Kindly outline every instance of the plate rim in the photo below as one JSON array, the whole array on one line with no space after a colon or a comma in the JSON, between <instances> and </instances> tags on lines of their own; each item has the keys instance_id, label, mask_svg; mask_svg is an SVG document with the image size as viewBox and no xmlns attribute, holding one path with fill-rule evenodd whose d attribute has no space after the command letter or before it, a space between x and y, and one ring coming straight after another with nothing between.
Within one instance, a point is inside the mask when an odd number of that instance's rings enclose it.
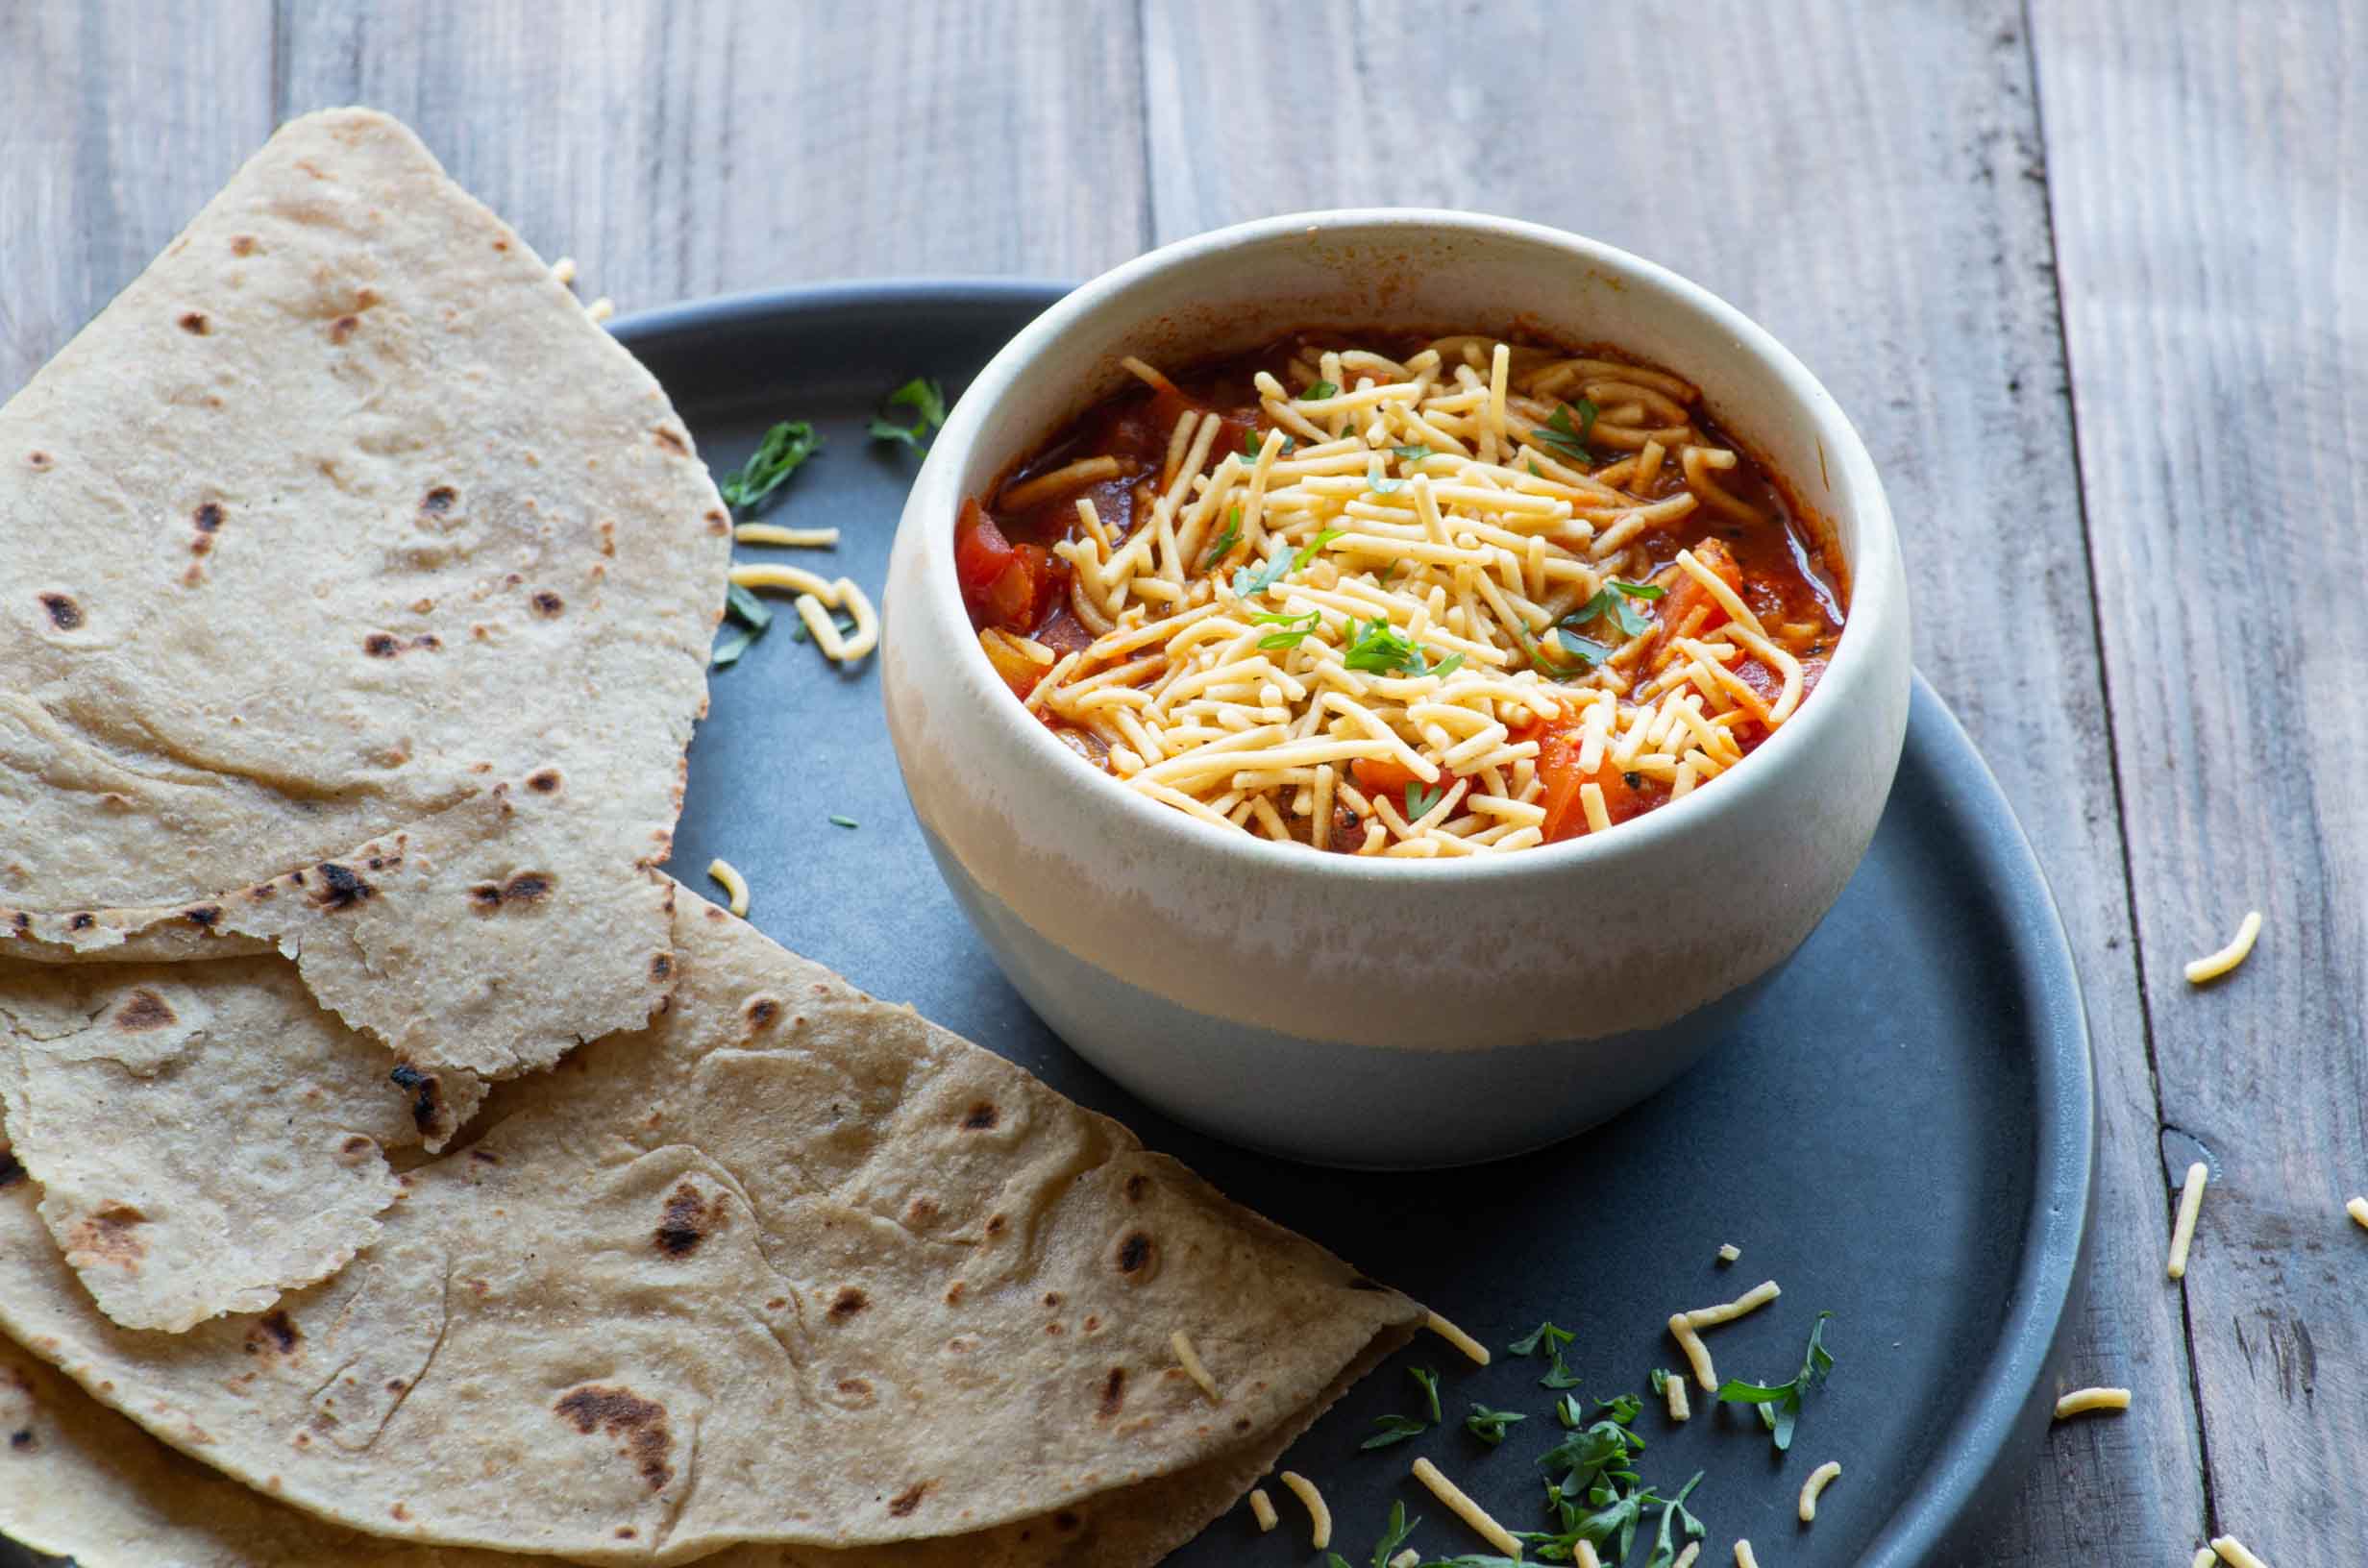
<instances>
[{"instance_id":1,"label":"plate rim","mask_svg":"<svg viewBox=\"0 0 2368 1568\"><path fill-rule=\"evenodd\" d=\"M1953 826L1970 831L1969 853L1993 870L1991 894L2009 937L2002 958L2032 1021L2034 1182L2017 1232L2020 1253L2005 1315L1940 1453L1927 1463L1910 1501L1893 1510L1861 1559L1867 1568L1911 1568L1943 1561L2026 1483L2053 1409L2051 1383L2068 1350L2071 1325L2086 1293L2093 1252L2099 1164L2094 1049L2075 955L2045 872L1996 775L1957 716L1919 669L1912 675L1907 744L1949 764L1931 769ZM1069 292L1074 284L1030 278L954 275L830 280L686 300L619 317L609 327L629 353L729 328L774 325L796 316L917 306L1042 311Z\"/></svg>"}]
</instances>

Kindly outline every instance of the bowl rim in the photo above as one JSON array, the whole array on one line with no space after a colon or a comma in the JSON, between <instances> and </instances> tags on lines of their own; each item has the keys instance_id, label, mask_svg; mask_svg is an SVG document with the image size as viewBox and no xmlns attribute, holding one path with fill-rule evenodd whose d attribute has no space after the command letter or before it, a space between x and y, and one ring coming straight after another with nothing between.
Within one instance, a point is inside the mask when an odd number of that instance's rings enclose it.
<instances>
[{"instance_id":1,"label":"bowl rim","mask_svg":"<svg viewBox=\"0 0 2368 1568\"><path fill-rule=\"evenodd\" d=\"M1483 882L1571 873L1664 849L1716 814L1749 807L1753 793L1741 788L1695 791L1606 831L1507 854L1428 858L1321 854L1256 835L1225 831L1134 791L1098 770L1087 768L1014 698L976 643L954 571L950 533L963 499L958 478L987 424L989 408L1027 392L1027 372L1065 336L1116 300L1167 272L1323 230L1438 231L1528 243L1664 294L1727 334L1738 352L1756 358L1803 407L1825 449L1834 495L1849 497L1859 538L1849 558L1849 621L1817 688L1835 700L1813 700L1732 771L1765 779L1830 737L1849 702L1867 699L1887 674L1879 635L1886 623L1907 620L1907 600L1895 525L1873 458L1838 401L1797 356L1743 311L1672 269L1601 241L1534 222L1460 209L1375 207L1308 210L1251 220L1173 241L1119 264L1065 294L1004 344L969 383L937 435L907 498L900 527L925 528L943 518L949 548L921 548L925 613L957 628L963 649L960 677L987 697L998 733L1037 763L1124 815L1151 847L1227 856L1252 874L1296 876L1352 885L1426 881ZM1852 638L1848 626L1863 622L1866 634ZM1898 669L1909 666L1902 634ZM885 615L912 612L900 600Z\"/></svg>"}]
</instances>

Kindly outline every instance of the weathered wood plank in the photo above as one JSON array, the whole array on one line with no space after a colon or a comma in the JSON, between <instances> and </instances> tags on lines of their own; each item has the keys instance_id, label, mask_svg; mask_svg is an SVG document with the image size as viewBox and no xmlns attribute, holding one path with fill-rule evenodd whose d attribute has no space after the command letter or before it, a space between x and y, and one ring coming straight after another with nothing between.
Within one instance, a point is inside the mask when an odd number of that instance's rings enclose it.
<instances>
[{"instance_id":1,"label":"weathered wood plank","mask_svg":"<svg viewBox=\"0 0 2368 1568\"><path fill-rule=\"evenodd\" d=\"M1918 659L1984 747L2047 866L2083 967L2106 1116L2097 1280L2075 1372L2137 1390L2130 1417L2059 1431L1990 1561L2154 1561L2193 1539L2203 1518L2197 1440L2177 1304L2160 1290L2158 1126L2134 977L2103 697L2083 545L2027 46L2015 4L1869 9L1834 1L1776 11L1739 2L1689 10L1681 46L1663 28L1588 27L1581 47L1541 47L1572 25L1560 9L1510 3L1457 16L1335 4L1295 11L1289 54L1240 49L1266 12L1240 1L1147 12L1153 216L1161 239L1268 212L1369 202L1430 203L1507 212L1586 232L1669 263L1741 305L1800 353L1860 422L1889 486L1909 550L1918 614ZM1518 133L1460 129L1496 101L1529 106Z\"/></svg>"},{"instance_id":2,"label":"weathered wood plank","mask_svg":"<svg viewBox=\"0 0 2368 1568\"><path fill-rule=\"evenodd\" d=\"M2035 7L2080 450L2142 958L2173 1173L2200 1139L2217 1169L2184 1286L2216 1522L2274 1562L2336 1562L2368 1541L2368 1494L2340 1481L2368 1471L2368 1239L2342 1215L2342 1199L2368 1187L2368 721L2356 679L2368 654L2359 585L2368 573L2368 107L2356 83L2368 34L2357 9L2305 3L2230 12L2197 4L2046 4ZM2208 992L2183 984L2182 961L2219 946L2249 906L2265 911L2268 928L2247 967ZM2171 1192L2157 1188L2156 1232L2167 1225ZM2157 1271L2151 1292L2178 1296Z\"/></svg>"},{"instance_id":3,"label":"weathered wood plank","mask_svg":"<svg viewBox=\"0 0 2368 1568\"><path fill-rule=\"evenodd\" d=\"M160 251L261 140L270 127L271 14L268 0L230 0L140 8L136 12L58 0L0 6L0 399L23 382Z\"/></svg>"},{"instance_id":4,"label":"weathered wood plank","mask_svg":"<svg viewBox=\"0 0 2368 1568\"><path fill-rule=\"evenodd\" d=\"M669 5L660 0L611 0L590 8L451 0L394 12L362 4L285 6L282 16L280 114L360 101L406 117L463 184L512 221L544 255L577 257L586 297L607 293L627 311L697 295L830 278L900 275L1091 274L1140 249L1147 232L1139 128L1141 70L1132 12L1039 0L1013 6L918 5L888 14L866 3Z\"/></svg>"}]
</instances>

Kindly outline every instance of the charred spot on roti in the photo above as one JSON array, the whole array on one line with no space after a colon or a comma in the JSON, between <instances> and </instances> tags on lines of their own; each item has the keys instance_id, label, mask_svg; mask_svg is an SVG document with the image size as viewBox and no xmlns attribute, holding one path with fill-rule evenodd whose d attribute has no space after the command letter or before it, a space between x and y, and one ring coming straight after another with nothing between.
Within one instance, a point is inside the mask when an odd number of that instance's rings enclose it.
<instances>
[{"instance_id":1,"label":"charred spot on roti","mask_svg":"<svg viewBox=\"0 0 2368 1568\"><path fill-rule=\"evenodd\" d=\"M561 788L562 778L558 770L546 768L531 774L526 780L527 787L533 793L548 795L555 793Z\"/></svg>"},{"instance_id":2,"label":"charred spot on roti","mask_svg":"<svg viewBox=\"0 0 2368 1568\"><path fill-rule=\"evenodd\" d=\"M418 1131L430 1133L437 1123L442 1108L440 1082L436 1075L423 1072L405 1061L396 1065L389 1074L390 1081L411 1096L410 1113Z\"/></svg>"},{"instance_id":3,"label":"charred spot on roti","mask_svg":"<svg viewBox=\"0 0 2368 1568\"><path fill-rule=\"evenodd\" d=\"M18 1429L11 1433L10 1445L12 1450L22 1453L31 1451L38 1445L36 1433L30 1429Z\"/></svg>"},{"instance_id":4,"label":"charred spot on roti","mask_svg":"<svg viewBox=\"0 0 2368 1568\"><path fill-rule=\"evenodd\" d=\"M95 916L87 912L79 912L70 916L66 923L69 930L81 931L92 928L95 924Z\"/></svg>"},{"instance_id":5,"label":"charred spot on roti","mask_svg":"<svg viewBox=\"0 0 2368 1568\"><path fill-rule=\"evenodd\" d=\"M777 999L765 994L752 997L746 1005L744 1015L752 1030L761 1032L769 1029L778 1020L781 1007Z\"/></svg>"},{"instance_id":6,"label":"charred spot on roti","mask_svg":"<svg viewBox=\"0 0 2368 1568\"><path fill-rule=\"evenodd\" d=\"M615 1538L622 1540L631 1540L637 1538L637 1530L630 1525L617 1526L614 1531Z\"/></svg>"},{"instance_id":7,"label":"charred spot on roti","mask_svg":"<svg viewBox=\"0 0 2368 1568\"><path fill-rule=\"evenodd\" d=\"M891 1515L897 1517L907 1517L916 1510L933 1482L924 1481L915 1483L888 1502L888 1509Z\"/></svg>"},{"instance_id":8,"label":"charred spot on roti","mask_svg":"<svg viewBox=\"0 0 2368 1568\"><path fill-rule=\"evenodd\" d=\"M390 634L380 632L371 634L364 639L363 649L372 657L392 658L399 652L399 641Z\"/></svg>"},{"instance_id":9,"label":"charred spot on roti","mask_svg":"<svg viewBox=\"0 0 2368 1568\"><path fill-rule=\"evenodd\" d=\"M25 1168L13 1154L12 1149L0 1148L0 1189L9 1188L25 1180L27 1175Z\"/></svg>"},{"instance_id":10,"label":"charred spot on roti","mask_svg":"<svg viewBox=\"0 0 2368 1568\"><path fill-rule=\"evenodd\" d=\"M85 623L85 614L76 600L70 595L55 592L43 592L38 597L53 626L62 631L72 631L80 628Z\"/></svg>"},{"instance_id":11,"label":"charred spot on roti","mask_svg":"<svg viewBox=\"0 0 2368 1568\"><path fill-rule=\"evenodd\" d=\"M945 1293L944 1299L948 1305L958 1305L966 1291L966 1282L956 1279L950 1284Z\"/></svg>"},{"instance_id":12,"label":"charred spot on roti","mask_svg":"<svg viewBox=\"0 0 2368 1568\"><path fill-rule=\"evenodd\" d=\"M284 1356L293 1355L302 1339L302 1334L285 1310L276 1310L255 1320L245 1337L244 1348L247 1355L260 1355L267 1352Z\"/></svg>"},{"instance_id":13,"label":"charred spot on roti","mask_svg":"<svg viewBox=\"0 0 2368 1568\"><path fill-rule=\"evenodd\" d=\"M1158 1250L1151 1237L1144 1231L1129 1232L1118 1242L1113 1258L1118 1271L1131 1283L1146 1283L1157 1273L1159 1265Z\"/></svg>"},{"instance_id":14,"label":"charred spot on roti","mask_svg":"<svg viewBox=\"0 0 2368 1568\"><path fill-rule=\"evenodd\" d=\"M210 331L210 322L204 312L189 309L178 318L177 324L185 332L200 336L209 335Z\"/></svg>"},{"instance_id":15,"label":"charred spot on roti","mask_svg":"<svg viewBox=\"0 0 2368 1568\"><path fill-rule=\"evenodd\" d=\"M206 904L187 908L184 912L184 919L202 929L210 929L219 921L222 912L220 904Z\"/></svg>"},{"instance_id":16,"label":"charred spot on roti","mask_svg":"<svg viewBox=\"0 0 2368 1568\"><path fill-rule=\"evenodd\" d=\"M1060 1307L1065 1299L1060 1291L1048 1291L1044 1298L1044 1305L1048 1309L1056 1309Z\"/></svg>"},{"instance_id":17,"label":"charred spot on roti","mask_svg":"<svg viewBox=\"0 0 2368 1568\"><path fill-rule=\"evenodd\" d=\"M1112 1367L1103 1384L1098 1412L1101 1417L1110 1418L1119 1415L1123 1409L1126 1375L1123 1367Z\"/></svg>"},{"instance_id":18,"label":"charred spot on roti","mask_svg":"<svg viewBox=\"0 0 2368 1568\"><path fill-rule=\"evenodd\" d=\"M671 977L673 970L673 962L669 954L661 953L653 956L650 965L650 973L653 981L663 982Z\"/></svg>"},{"instance_id":19,"label":"charred spot on roti","mask_svg":"<svg viewBox=\"0 0 2368 1568\"><path fill-rule=\"evenodd\" d=\"M538 590L530 596L530 604L536 614L546 619L558 617L564 609L564 601L559 595L549 590Z\"/></svg>"},{"instance_id":20,"label":"charred spot on roti","mask_svg":"<svg viewBox=\"0 0 2368 1568\"><path fill-rule=\"evenodd\" d=\"M654 428L653 432L655 440L670 452L678 455L688 456L690 450L686 439L681 433L668 427L662 425Z\"/></svg>"},{"instance_id":21,"label":"charred spot on roti","mask_svg":"<svg viewBox=\"0 0 2368 1568\"><path fill-rule=\"evenodd\" d=\"M1127 1201L1140 1203L1148 1191L1150 1184L1148 1177L1139 1172L1126 1177L1122 1185L1123 1195Z\"/></svg>"},{"instance_id":22,"label":"charred spot on roti","mask_svg":"<svg viewBox=\"0 0 2368 1568\"><path fill-rule=\"evenodd\" d=\"M991 1130L997 1126L999 1119L998 1108L991 1102L981 1101L974 1104L967 1113L961 1124L963 1130L975 1131Z\"/></svg>"},{"instance_id":23,"label":"charred spot on roti","mask_svg":"<svg viewBox=\"0 0 2368 1568\"><path fill-rule=\"evenodd\" d=\"M32 918L29 911L19 910L12 914L12 923L19 933L31 931Z\"/></svg>"},{"instance_id":24,"label":"charred spot on roti","mask_svg":"<svg viewBox=\"0 0 2368 1568\"><path fill-rule=\"evenodd\" d=\"M441 515L450 511L457 500L457 492L451 485L437 485L429 489L422 498L420 508L423 512L432 515Z\"/></svg>"},{"instance_id":25,"label":"charred spot on roti","mask_svg":"<svg viewBox=\"0 0 2368 1568\"><path fill-rule=\"evenodd\" d=\"M339 1155L348 1164L359 1163L361 1159L375 1150L377 1146L374 1140L366 1135L357 1133L347 1137L339 1146Z\"/></svg>"},{"instance_id":26,"label":"charred spot on roti","mask_svg":"<svg viewBox=\"0 0 2368 1568\"><path fill-rule=\"evenodd\" d=\"M408 1521L410 1515L407 1506L399 1501L390 1506L390 1517L399 1522Z\"/></svg>"},{"instance_id":27,"label":"charred spot on roti","mask_svg":"<svg viewBox=\"0 0 2368 1568\"><path fill-rule=\"evenodd\" d=\"M469 1150L471 1160L481 1163L496 1164L501 1164L501 1156L495 1152L479 1147Z\"/></svg>"},{"instance_id":28,"label":"charred spot on roti","mask_svg":"<svg viewBox=\"0 0 2368 1568\"><path fill-rule=\"evenodd\" d=\"M727 513L716 509L710 509L704 515L711 535L721 535L728 531L729 525Z\"/></svg>"},{"instance_id":29,"label":"charred spot on roti","mask_svg":"<svg viewBox=\"0 0 2368 1568\"><path fill-rule=\"evenodd\" d=\"M177 1015L163 997L154 991L143 987L135 989L112 1017L114 1026L126 1033L144 1033L166 1027L177 1021Z\"/></svg>"},{"instance_id":30,"label":"charred spot on roti","mask_svg":"<svg viewBox=\"0 0 2368 1568\"><path fill-rule=\"evenodd\" d=\"M835 1321L844 1322L862 1311L869 1305L868 1296L861 1288L851 1286L842 1287L828 1309L828 1316Z\"/></svg>"},{"instance_id":31,"label":"charred spot on roti","mask_svg":"<svg viewBox=\"0 0 2368 1568\"><path fill-rule=\"evenodd\" d=\"M135 1272L148 1247L136 1232L148 1216L131 1204L111 1200L100 1204L70 1229L66 1249L69 1263L80 1266L78 1260L111 1263Z\"/></svg>"},{"instance_id":32,"label":"charred spot on roti","mask_svg":"<svg viewBox=\"0 0 2368 1568\"><path fill-rule=\"evenodd\" d=\"M1064 1509L1054 1513L1053 1522L1057 1530L1064 1531L1072 1531L1079 1528L1083 1522L1081 1516L1073 1510Z\"/></svg>"},{"instance_id":33,"label":"charred spot on roti","mask_svg":"<svg viewBox=\"0 0 2368 1568\"><path fill-rule=\"evenodd\" d=\"M687 1257L723 1222L721 1202L711 1205L692 1183L684 1181L669 1195L662 1210L660 1221L653 1236L657 1250L672 1258Z\"/></svg>"},{"instance_id":34,"label":"charred spot on roti","mask_svg":"<svg viewBox=\"0 0 2368 1568\"><path fill-rule=\"evenodd\" d=\"M919 1226L926 1224L938 1215L940 1207L936 1200L926 1195L916 1195L908 1202L905 1213L905 1221L908 1226Z\"/></svg>"},{"instance_id":35,"label":"charred spot on roti","mask_svg":"<svg viewBox=\"0 0 2368 1568\"><path fill-rule=\"evenodd\" d=\"M336 318L332 324L327 333L332 344L344 344L359 327L358 316L348 314Z\"/></svg>"},{"instance_id":36,"label":"charred spot on roti","mask_svg":"<svg viewBox=\"0 0 2368 1568\"><path fill-rule=\"evenodd\" d=\"M36 449L28 453L27 460L29 466L37 472L47 471L52 465L53 459L47 452Z\"/></svg>"},{"instance_id":37,"label":"charred spot on roti","mask_svg":"<svg viewBox=\"0 0 2368 1568\"><path fill-rule=\"evenodd\" d=\"M224 520L224 510L217 502L209 501L199 504L194 510L192 516L192 524L199 532L210 534L218 531Z\"/></svg>"},{"instance_id":38,"label":"charred spot on roti","mask_svg":"<svg viewBox=\"0 0 2368 1568\"><path fill-rule=\"evenodd\" d=\"M354 908L375 895L376 889L347 867L337 863L324 862L317 866L323 879L323 889L314 898L321 909L333 912ZM301 884L302 872L291 873Z\"/></svg>"},{"instance_id":39,"label":"charred spot on roti","mask_svg":"<svg viewBox=\"0 0 2368 1568\"><path fill-rule=\"evenodd\" d=\"M248 257L257 253L259 245L255 237L246 233L233 236L228 246L234 255L241 257Z\"/></svg>"},{"instance_id":40,"label":"charred spot on roti","mask_svg":"<svg viewBox=\"0 0 2368 1568\"><path fill-rule=\"evenodd\" d=\"M1000 1213L988 1216L984 1229L987 1236L994 1237L1001 1235L1008 1227L1008 1217Z\"/></svg>"},{"instance_id":41,"label":"charred spot on roti","mask_svg":"<svg viewBox=\"0 0 2368 1568\"><path fill-rule=\"evenodd\" d=\"M653 1492L660 1490L674 1478L669 1458L671 1435L665 1408L624 1387L585 1384L564 1394L552 1409L586 1436L600 1430L618 1442L619 1451L630 1459Z\"/></svg>"},{"instance_id":42,"label":"charred spot on roti","mask_svg":"<svg viewBox=\"0 0 2368 1568\"><path fill-rule=\"evenodd\" d=\"M512 905L531 905L546 897L551 892L555 880L550 873L530 870L517 872L502 883L479 883L468 891L472 906L480 915L490 914Z\"/></svg>"}]
</instances>

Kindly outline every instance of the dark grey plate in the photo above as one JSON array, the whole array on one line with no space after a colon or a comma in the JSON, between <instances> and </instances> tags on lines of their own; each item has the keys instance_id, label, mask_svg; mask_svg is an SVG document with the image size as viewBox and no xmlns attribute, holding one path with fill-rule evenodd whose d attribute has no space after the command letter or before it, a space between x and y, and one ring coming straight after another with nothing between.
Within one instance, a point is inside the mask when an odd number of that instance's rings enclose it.
<instances>
[{"instance_id":1,"label":"dark grey plate","mask_svg":"<svg viewBox=\"0 0 2368 1568\"><path fill-rule=\"evenodd\" d=\"M953 905L923 848L880 719L876 672L840 673L788 634L789 615L734 668L720 672L696 743L674 872L695 888L717 854L748 874L758 926L887 999L905 1000L1186 1161L1228 1192L1434 1305L1499 1352L1485 1371L1428 1336L1353 1390L1283 1461L1320 1482L1338 1521L1335 1549L1363 1568L1394 1497L1426 1520L1415 1542L1435 1556L1486 1549L1406 1474L1425 1454L1514 1529L1544 1525L1534 1457L1558 1441L1540 1363L1504 1355L1508 1342L1548 1317L1579 1335L1568 1359L1589 1400L1644 1388L1649 1368L1683 1366L1663 1326L1670 1311L1719 1302L1770 1276L1786 1292L1775 1306L1711 1336L1723 1376L1790 1378L1819 1310L1839 1367L1809 1403L1792 1452L1779 1460L1752 1411L1696 1403L1693 1420L1675 1430L1648 1400L1643 1475L1669 1490L1703 1468L1704 1568L1723 1568L1740 1535L1774 1568L1975 1561L1974 1532L2011 1500L2059 1390L2058 1347L2084 1280L2095 1138L2088 1047L2072 959L2040 872L1993 779L1939 698L1918 681L1899 779L1868 857L1836 909L1706 1065L1636 1111L1566 1145L1488 1167L1408 1176L1295 1166L1204 1139L1137 1104L1065 1049L1011 991ZM914 458L862 433L881 393L919 373L957 387L1061 289L1012 282L843 285L682 306L622 321L617 333L664 381L718 471L740 461L774 419L812 419L829 444L794 481L774 519L846 530L833 565L877 592ZM1306 1517L1276 1488L1285 1525L1263 1538L1240 1508L1173 1558L1178 1567L1309 1563ZM1420 1408L1406 1365L1438 1368L1450 1424L1409 1444L1360 1454L1374 1416ZM1460 1429L1471 1401L1531 1413L1495 1451ZM1825 1458L1844 1465L1811 1529L1794 1522L1798 1485ZM1744 1250L1732 1268L1713 1261L1729 1239Z\"/></svg>"}]
</instances>

